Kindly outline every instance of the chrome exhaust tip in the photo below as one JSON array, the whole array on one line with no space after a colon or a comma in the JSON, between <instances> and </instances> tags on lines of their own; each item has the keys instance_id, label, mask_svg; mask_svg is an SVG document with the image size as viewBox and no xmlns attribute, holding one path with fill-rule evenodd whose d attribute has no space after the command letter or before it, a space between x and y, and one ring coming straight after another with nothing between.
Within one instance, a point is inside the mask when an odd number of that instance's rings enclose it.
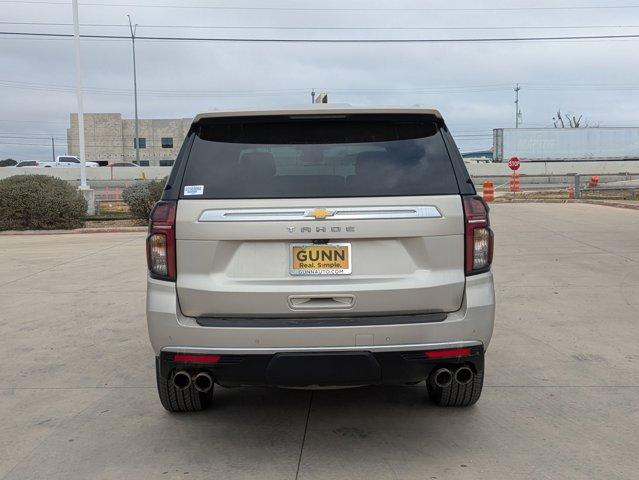
<instances>
[{"instance_id":1,"label":"chrome exhaust tip","mask_svg":"<svg viewBox=\"0 0 639 480\"><path fill-rule=\"evenodd\" d=\"M472 381L473 377L473 372L470 368L466 366L462 366L455 371L455 381L461 385L465 385Z\"/></svg>"},{"instance_id":2,"label":"chrome exhaust tip","mask_svg":"<svg viewBox=\"0 0 639 480\"><path fill-rule=\"evenodd\" d=\"M193 379L194 388L199 392L206 393L210 391L213 386L213 379L209 373L203 372L199 372Z\"/></svg>"},{"instance_id":3,"label":"chrome exhaust tip","mask_svg":"<svg viewBox=\"0 0 639 480\"><path fill-rule=\"evenodd\" d=\"M431 377L434 384L438 387L443 388L448 387L451 383L453 379L453 375L451 371L447 368L439 368L433 373Z\"/></svg>"},{"instance_id":4,"label":"chrome exhaust tip","mask_svg":"<svg viewBox=\"0 0 639 480\"><path fill-rule=\"evenodd\" d=\"M190 387L192 381L191 376L187 371L182 370L175 373L172 380L175 387L180 390L184 390Z\"/></svg>"}]
</instances>

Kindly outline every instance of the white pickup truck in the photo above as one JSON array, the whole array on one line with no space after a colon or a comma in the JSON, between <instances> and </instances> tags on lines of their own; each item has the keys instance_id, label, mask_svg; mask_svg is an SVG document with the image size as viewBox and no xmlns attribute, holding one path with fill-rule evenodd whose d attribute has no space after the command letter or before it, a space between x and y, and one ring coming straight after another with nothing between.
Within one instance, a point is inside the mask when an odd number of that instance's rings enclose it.
<instances>
[{"instance_id":1,"label":"white pickup truck","mask_svg":"<svg viewBox=\"0 0 639 480\"><path fill-rule=\"evenodd\" d=\"M80 167L80 160L75 156L63 155L65 156L57 156L55 161L38 161L38 167ZM96 162L86 161L86 167L97 167L100 165Z\"/></svg>"}]
</instances>

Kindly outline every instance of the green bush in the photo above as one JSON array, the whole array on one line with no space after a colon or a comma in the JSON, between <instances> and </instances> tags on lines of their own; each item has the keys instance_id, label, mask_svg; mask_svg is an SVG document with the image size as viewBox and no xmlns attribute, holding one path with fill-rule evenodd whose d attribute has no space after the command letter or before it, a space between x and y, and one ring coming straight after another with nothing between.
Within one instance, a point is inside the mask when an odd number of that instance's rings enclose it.
<instances>
[{"instance_id":1,"label":"green bush","mask_svg":"<svg viewBox=\"0 0 639 480\"><path fill-rule=\"evenodd\" d=\"M125 188L122 192L122 198L128 206L133 217L140 220L148 221L150 213L156 202L160 200L166 182L166 178L163 179L137 183Z\"/></svg>"},{"instance_id":2,"label":"green bush","mask_svg":"<svg viewBox=\"0 0 639 480\"><path fill-rule=\"evenodd\" d=\"M41 175L17 175L0 180L0 230L53 229L70 229L82 227L87 208L86 202L82 195L66 181L49 176Z\"/></svg>"},{"instance_id":3,"label":"green bush","mask_svg":"<svg viewBox=\"0 0 639 480\"><path fill-rule=\"evenodd\" d=\"M0 160L0 167L8 167L17 165L18 162L15 160L10 158L6 158L8 159Z\"/></svg>"}]
</instances>

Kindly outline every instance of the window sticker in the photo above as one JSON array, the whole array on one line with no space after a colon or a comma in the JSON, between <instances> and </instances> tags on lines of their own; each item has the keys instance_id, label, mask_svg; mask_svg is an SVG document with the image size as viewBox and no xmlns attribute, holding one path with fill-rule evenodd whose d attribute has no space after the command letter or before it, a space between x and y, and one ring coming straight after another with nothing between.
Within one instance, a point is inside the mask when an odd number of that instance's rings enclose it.
<instances>
[{"instance_id":1,"label":"window sticker","mask_svg":"<svg viewBox=\"0 0 639 480\"><path fill-rule=\"evenodd\" d=\"M184 196L203 195L204 187L203 185L188 185L184 187Z\"/></svg>"}]
</instances>

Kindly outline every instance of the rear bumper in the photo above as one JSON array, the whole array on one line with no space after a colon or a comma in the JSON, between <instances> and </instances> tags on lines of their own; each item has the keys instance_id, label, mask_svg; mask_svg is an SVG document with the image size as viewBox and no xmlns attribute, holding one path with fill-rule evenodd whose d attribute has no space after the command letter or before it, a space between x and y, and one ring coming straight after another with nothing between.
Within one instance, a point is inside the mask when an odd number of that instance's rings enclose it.
<instances>
[{"instance_id":1,"label":"rear bumper","mask_svg":"<svg viewBox=\"0 0 639 480\"><path fill-rule=\"evenodd\" d=\"M366 351L318 352L236 355L221 355L219 362L213 365L175 362L174 358L175 354L167 351L161 353L158 360L159 374L168 379L172 370L188 370L191 374L202 371L208 371L218 384L229 387L251 385L289 387L318 387L416 383L427 379L433 369L443 366L453 369L458 366L465 365L470 366L474 372L483 371L484 358L482 346L470 347L470 355L443 359L428 359L422 351L372 352Z\"/></svg>"},{"instance_id":2,"label":"rear bumper","mask_svg":"<svg viewBox=\"0 0 639 480\"><path fill-rule=\"evenodd\" d=\"M284 352L328 352L361 351L377 353L410 351L473 345L479 345L486 349L492 336L495 308L492 272L467 277L462 307L458 311L447 314L445 319L438 321L379 324L372 322L368 324L352 324L301 326L303 318L296 325L260 326L202 326L196 319L183 316L180 312L174 283L149 278L147 284L147 319L150 339L157 357L163 352L208 353L247 355L271 355Z\"/></svg>"}]
</instances>

